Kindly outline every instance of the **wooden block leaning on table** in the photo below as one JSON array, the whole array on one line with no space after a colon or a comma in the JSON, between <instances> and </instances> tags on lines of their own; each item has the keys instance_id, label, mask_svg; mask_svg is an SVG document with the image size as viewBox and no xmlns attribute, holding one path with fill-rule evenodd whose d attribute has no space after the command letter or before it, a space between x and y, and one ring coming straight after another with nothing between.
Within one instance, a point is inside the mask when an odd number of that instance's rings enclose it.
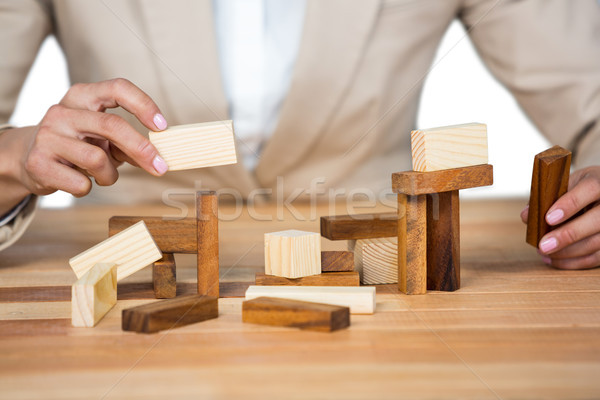
<instances>
[{"instance_id":1,"label":"wooden block leaning on table","mask_svg":"<svg viewBox=\"0 0 600 400\"><path fill-rule=\"evenodd\" d=\"M294 300L265 297L260 297L252 300L244 301L242 305L242 321L246 323L250 323L275 326L293 327L308 330L324 332L330 332L348 327L350 324L350 311L348 307L339 306Z\"/></svg>"},{"instance_id":2,"label":"wooden block leaning on table","mask_svg":"<svg viewBox=\"0 0 600 400\"><path fill-rule=\"evenodd\" d=\"M317 233L294 230L288 230L279 232L267 233L264 236L265 274L280 276L288 278L298 278L313 275L317 275L321 273L321 254L320 235Z\"/></svg>"},{"instance_id":3,"label":"wooden block leaning on table","mask_svg":"<svg viewBox=\"0 0 600 400\"><path fill-rule=\"evenodd\" d=\"M348 242L349 250L354 251L355 265L356 270L360 273L361 283L369 285L376 284L390 284L398 282L398 256L397 237L391 237L389 238L364 239Z\"/></svg>"},{"instance_id":4,"label":"wooden block leaning on table","mask_svg":"<svg viewBox=\"0 0 600 400\"><path fill-rule=\"evenodd\" d=\"M572 155L571 152L559 146L555 146L547 150L536 155L534 159L528 217L527 227L526 242L537 248L541 239L546 233L554 229L547 224L545 216L552 204L568 190L569 177L571 160Z\"/></svg>"},{"instance_id":5,"label":"wooden block leaning on table","mask_svg":"<svg viewBox=\"0 0 600 400\"><path fill-rule=\"evenodd\" d=\"M219 298L219 249L218 226L218 199L215 191L197 192L196 198L197 218L197 281L198 293L216 297Z\"/></svg>"},{"instance_id":6,"label":"wooden block leaning on table","mask_svg":"<svg viewBox=\"0 0 600 400\"><path fill-rule=\"evenodd\" d=\"M313 275L294 279L259 273L256 273L255 280L255 284L262 286L360 286L360 280L359 273L354 271L350 272L336 272L324 273L317 275Z\"/></svg>"},{"instance_id":7,"label":"wooden block leaning on table","mask_svg":"<svg viewBox=\"0 0 600 400\"><path fill-rule=\"evenodd\" d=\"M365 239L387 237L396 235L397 227L397 213L375 213L373 214L363 214L330 216L322 216L320 219L320 231L322 236L330 240L348 240Z\"/></svg>"},{"instance_id":8,"label":"wooden block leaning on table","mask_svg":"<svg viewBox=\"0 0 600 400\"><path fill-rule=\"evenodd\" d=\"M412 162L414 171L424 172L442 170L475 165L488 164L487 128L485 124L477 123L470 123L466 124L411 131Z\"/></svg>"},{"instance_id":9,"label":"wooden block leaning on table","mask_svg":"<svg viewBox=\"0 0 600 400\"><path fill-rule=\"evenodd\" d=\"M72 294L71 298L72 308L72 325L76 327L94 327L117 302L117 265L114 263L97 263L90 269L76 282L72 286Z\"/></svg>"},{"instance_id":10,"label":"wooden block leaning on table","mask_svg":"<svg viewBox=\"0 0 600 400\"><path fill-rule=\"evenodd\" d=\"M91 268L98 263L107 262L117 263L117 280L121 280L126 277L147 266L160 259L162 255L160 251L143 221L141 221L100 243L86 251L70 259L69 264L79 279Z\"/></svg>"},{"instance_id":11,"label":"wooden block leaning on table","mask_svg":"<svg viewBox=\"0 0 600 400\"><path fill-rule=\"evenodd\" d=\"M174 256L172 253L163 253L163 257L154 263L152 268L153 282L153 286L155 297L163 299L166 298L172 298L176 296L176 266Z\"/></svg>"},{"instance_id":12,"label":"wooden block leaning on table","mask_svg":"<svg viewBox=\"0 0 600 400\"><path fill-rule=\"evenodd\" d=\"M159 132L149 131L149 138L169 167L170 171L199 168L222 165L233 164L237 162L235 146L233 125L232 121L218 121L204 123L175 126Z\"/></svg>"},{"instance_id":13,"label":"wooden block leaning on table","mask_svg":"<svg viewBox=\"0 0 600 400\"><path fill-rule=\"evenodd\" d=\"M122 329L125 331L132 331L142 333L151 333L183 326L211 319L218 318L218 298L199 294L195 295L182 296L171 299L158 301L133 308L123 310L122 315Z\"/></svg>"},{"instance_id":14,"label":"wooden block leaning on table","mask_svg":"<svg viewBox=\"0 0 600 400\"><path fill-rule=\"evenodd\" d=\"M354 270L354 253L350 251L321 251L321 271L326 273L331 272L350 272Z\"/></svg>"},{"instance_id":15,"label":"wooden block leaning on table","mask_svg":"<svg viewBox=\"0 0 600 400\"><path fill-rule=\"evenodd\" d=\"M352 314L373 314L375 310L376 298L376 292L375 287L335 287L313 286L250 286L246 292L245 300L250 300L259 297L272 297L328 304L349 307Z\"/></svg>"}]
</instances>

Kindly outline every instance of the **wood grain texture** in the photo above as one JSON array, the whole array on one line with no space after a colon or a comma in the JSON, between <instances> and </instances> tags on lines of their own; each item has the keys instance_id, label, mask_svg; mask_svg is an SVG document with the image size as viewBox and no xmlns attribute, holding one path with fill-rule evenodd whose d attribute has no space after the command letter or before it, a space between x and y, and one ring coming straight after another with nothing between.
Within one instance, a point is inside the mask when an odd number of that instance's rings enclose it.
<instances>
[{"instance_id":1,"label":"wood grain texture","mask_svg":"<svg viewBox=\"0 0 600 400\"><path fill-rule=\"evenodd\" d=\"M255 285L270 286L360 286L360 280L359 273L354 271L350 272L332 272L298 278L294 279L260 273L256 273L255 280Z\"/></svg>"},{"instance_id":2,"label":"wood grain texture","mask_svg":"<svg viewBox=\"0 0 600 400\"><path fill-rule=\"evenodd\" d=\"M125 331L130 331L142 333L152 333L179 327L219 317L218 316L218 298L211 296L196 294L194 295L182 296L171 299L158 301L136 307L122 310L122 329Z\"/></svg>"},{"instance_id":3,"label":"wood grain texture","mask_svg":"<svg viewBox=\"0 0 600 400\"><path fill-rule=\"evenodd\" d=\"M428 172L424 172L406 171L392 174L392 188L394 193L399 193L409 195L416 195L437 193L493 185L493 166L488 164L474 166Z\"/></svg>"},{"instance_id":4,"label":"wood grain texture","mask_svg":"<svg viewBox=\"0 0 600 400\"><path fill-rule=\"evenodd\" d=\"M369 214L342 215L332 216L322 216L320 219L320 231L322 236L330 240L348 240L367 239L394 236L397 230L397 217L396 213L373 213Z\"/></svg>"},{"instance_id":5,"label":"wood grain texture","mask_svg":"<svg viewBox=\"0 0 600 400\"><path fill-rule=\"evenodd\" d=\"M76 282L72 285L71 304L71 322L74 327L94 327L117 302L117 265L114 263L100 263L95 265L89 270Z\"/></svg>"},{"instance_id":6,"label":"wood grain texture","mask_svg":"<svg viewBox=\"0 0 600 400\"><path fill-rule=\"evenodd\" d=\"M195 218L188 218L173 220L156 217L132 216L115 216L109 219L109 236L113 236L122 231L141 221L145 222L147 228L161 251L167 253L174 253L195 254L197 251L197 224Z\"/></svg>"},{"instance_id":7,"label":"wood grain texture","mask_svg":"<svg viewBox=\"0 0 600 400\"><path fill-rule=\"evenodd\" d=\"M411 131L412 164L414 171L426 172L484 164L488 163L487 125L479 123L464 124Z\"/></svg>"},{"instance_id":8,"label":"wood grain texture","mask_svg":"<svg viewBox=\"0 0 600 400\"><path fill-rule=\"evenodd\" d=\"M355 268L360 274L362 284L370 285L375 284L387 284L398 283L398 255L397 236L391 238L363 239L349 242L349 249L354 250L355 260Z\"/></svg>"},{"instance_id":9,"label":"wood grain texture","mask_svg":"<svg viewBox=\"0 0 600 400\"><path fill-rule=\"evenodd\" d=\"M346 328L350 325L350 311L348 307L336 306L332 305L285 299L265 297L260 297L252 300L244 301L242 305L242 321L246 323L250 323L274 326L292 327L307 330L323 332L330 332Z\"/></svg>"},{"instance_id":10,"label":"wood grain texture","mask_svg":"<svg viewBox=\"0 0 600 400\"><path fill-rule=\"evenodd\" d=\"M545 218L546 214L550 208L568 189L571 160L572 155L571 152L559 146L555 146L547 150L536 155L534 159L531 188L526 238L526 242L535 247L538 247L540 241L543 236L555 228L548 225Z\"/></svg>"},{"instance_id":11,"label":"wood grain texture","mask_svg":"<svg viewBox=\"0 0 600 400\"><path fill-rule=\"evenodd\" d=\"M398 287L403 293L412 295L419 294L425 294L427 287L427 236L426 195L410 196L398 194L398 211L399 215L398 232Z\"/></svg>"},{"instance_id":12,"label":"wood grain texture","mask_svg":"<svg viewBox=\"0 0 600 400\"><path fill-rule=\"evenodd\" d=\"M246 292L245 299L250 300L259 297L272 297L328 304L349 307L352 314L373 314L375 311L376 299L375 297L376 291L375 287L334 287L312 286L261 286L251 285Z\"/></svg>"},{"instance_id":13,"label":"wood grain texture","mask_svg":"<svg viewBox=\"0 0 600 400\"><path fill-rule=\"evenodd\" d=\"M176 265L174 255L171 253L163 253L163 258L153 263L152 274L154 295L158 299L172 298L176 296L177 289L176 276Z\"/></svg>"},{"instance_id":14,"label":"wood grain texture","mask_svg":"<svg viewBox=\"0 0 600 400\"><path fill-rule=\"evenodd\" d=\"M150 131L148 135L150 140L169 167L169 171L173 171L231 164L237 163L234 136L233 124L231 120L174 126L159 132Z\"/></svg>"},{"instance_id":15,"label":"wood grain texture","mask_svg":"<svg viewBox=\"0 0 600 400\"><path fill-rule=\"evenodd\" d=\"M98 263L115 263L118 265L117 272L117 278L119 281L160 259L162 255L159 249L153 239L144 222L141 221L128 228L69 260L69 264L77 276L79 278L93 266Z\"/></svg>"},{"instance_id":16,"label":"wood grain texture","mask_svg":"<svg viewBox=\"0 0 600 400\"><path fill-rule=\"evenodd\" d=\"M264 237L265 274L279 276L294 279L313 275L317 275L321 273L321 247L320 236L318 233L295 230L287 230L278 232L266 233Z\"/></svg>"},{"instance_id":17,"label":"wood grain texture","mask_svg":"<svg viewBox=\"0 0 600 400\"><path fill-rule=\"evenodd\" d=\"M354 253L350 251L321 251L321 272L350 272L354 270Z\"/></svg>"},{"instance_id":18,"label":"wood grain texture","mask_svg":"<svg viewBox=\"0 0 600 400\"><path fill-rule=\"evenodd\" d=\"M460 214L459 191L452 191L427 196L427 290L454 291L460 288Z\"/></svg>"},{"instance_id":19,"label":"wood grain texture","mask_svg":"<svg viewBox=\"0 0 600 400\"><path fill-rule=\"evenodd\" d=\"M197 266L198 294L219 297L219 247L218 224L218 199L215 191L199 191L196 196L197 220L197 246L198 250L197 257Z\"/></svg>"}]
</instances>

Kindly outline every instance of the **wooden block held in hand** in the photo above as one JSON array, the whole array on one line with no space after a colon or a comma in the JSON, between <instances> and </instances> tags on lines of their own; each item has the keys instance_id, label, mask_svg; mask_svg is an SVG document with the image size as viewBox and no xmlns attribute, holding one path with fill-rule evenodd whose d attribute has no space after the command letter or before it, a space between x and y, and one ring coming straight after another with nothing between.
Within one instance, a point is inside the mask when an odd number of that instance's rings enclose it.
<instances>
[{"instance_id":1,"label":"wooden block held in hand","mask_svg":"<svg viewBox=\"0 0 600 400\"><path fill-rule=\"evenodd\" d=\"M218 226L218 199L215 191L199 191L196 196L197 220L197 241L198 245L197 262L197 277L198 293L216 297L219 298L219 249Z\"/></svg>"},{"instance_id":2,"label":"wooden block held in hand","mask_svg":"<svg viewBox=\"0 0 600 400\"><path fill-rule=\"evenodd\" d=\"M354 270L354 256L353 252L349 251L321 251L321 272L350 272Z\"/></svg>"},{"instance_id":3,"label":"wooden block held in hand","mask_svg":"<svg viewBox=\"0 0 600 400\"><path fill-rule=\"evenodd\" d=\"M169 171L173 171L231 164L237 163L233 125L232 121L218 121L195 124L174 126L159 132L149 131L149 138L169 167Z\"/></svg>"},{"instance_id":4,"label":"wooden block held in hand","mask_svg":"<svg viewBox=\"0 0 600 400\"><path fill-rule=\"evenodd\" d=\"M115 216L109 219L109 236L113 236L139 222L143 221L161 251L167 253L174 253L193 254L197 253L197 227L195 218L167 219L160 217L122 216Z\"/></svg>"},{"instance_id":5,"label":"wooden block held in hand","mask_svg":"<svg viewBox=\"0 0 600 400\"><path fill-rule=\"evenodd\" d=\"M159 299L170 298L176 297L176 266L174 256L172 253L163 253L163 259L156 261L153 265L153 285L155 297Z\"/></svg>"},{"instance_id":6,"label":"wooden block held in hand","mask_svg":"<svg viewBox=\"0 0 600 400\"><path fill-rule=\"evenodd\" d=\"M370 214L340 215L338 216L322 216L320 219L320 231L322 236L330 240L348 240L365 239L387 237L395 235L397 230L397 213L372 213Z\"/></svg>"},{"instance_id":7,"label":"wooden block held in hand","mask_svg":"<svg viewBox=\"0 0 600 400\"><path fill-rule=\"evenodd\" d=\"M76 282L72 286L72 295L71 299L72 307L72 325L76 327L94 327L117 302L117 265L114 263L97 263L90 269Z\"/></svg>"},{"instance_id":8,"label":"wooden block held in hand","mask_svg":"<svg viewBox=\"0 0 600 400\"><path fill-rule=\"evenodd\" d=\"M129 309L124 309L122 313L122 329L125 331L132 331L142 333L151 333L183 326L219 317L218 316L218 300L216 297L201 295L190 295L186 296L182 296L171 299L158 301Z\"/></svg>"},{"instance_id":9,"label":"wooden block held in hand","mask_svg":"<svg viewBox=\"0 0 600 400\"><path fill-rule=\"evenodd\" d=\"M340 306L285 299L265 297L260 297L252 300L244 301L242 305L242 321L246 323L250 323L274 326L293 327L308 330L324 332L330 332L348 327L350 324L350 317L349 308Z\"/></svg>"},{"instance_id":10,"label":"wooden block held in hand","mask_svg":"<svg viewBox=\"0 0 600 400\"><path fill-rule=\"evenodd\" d=\"M542 237L554 228L548 225L545 218L546 214L550 208L568 189L571 159L571 152L559 146L555 146L535 156L533 169L526 238L526 242L537 248Z\"/></svg>"},{"instance_id":11,"label":"wooden block held in hand","mask_svg":"<svg viewBox=\"0 0 600 400\"><path fill-rule=\"evenodd\" d=\"M98 263L115 263L118 265L117 272L117 279L119 281L145 267L160 259L162 255L159 249L153 239L144 222L140 221L121 232L107 239L86 251L70 259L69 264L77 276L79 278L92 267Z\"/></svg>"},{"instance_id":12,"label":"wooden block held in hand","mask_svg":"<svg viewBox=\"0 0 600 400\"><path fill-rule=\"evenodd\" d=\"M427 290L455 291L460 288L460 228L459 191L452 191L427 196Z\"/></svg>"},{"instance_id":13,"label":"wooden block held in hand","mask_svg":"<svg viewBox=\"0 0 600 400\"><path fill-rule=\"evenodd\" d=\"M280 276L288 278L298 278L313 275L317 275L321 273L321 254L320 235L317 233L294 230L287 230L278 232L268 233L264 234L265 258L265 274Z\"/></svg>"},{"instance_id":14,"label":"wooden block held in hand","mask_svg":"<svg viewBox=\"0 0 600 400\"><path fill-rule=\"evenodd\" d=\"M399 215L398 232L398 283L400 291L406 294L425 294L427 289L427 234L426 195L413 196L409 196L402 194L398 194L398 211Z\"/></svg>"},{"instance_id":15,"label":"wooden block held in hand","mask_svg":"<svg viewBox=\"0 0 600 400\"><path fill-rule=\"evenodd\" d=\"M479 123L470 123L466 124L433 128L411 131L411 143L413 171L426 172L484 164L488 164L487 125Z\"/></svg>"},{"instance_id":16,"label":"wooden block held in hand","mask_svg":"<svg viewBox=\"0 0 600 400\"><path fill-rule=\"evenodd\" d=\"M398 282L398 256L397 235L396 237L372 239L363 239L353 242L349 242L349 249L354 250L356 271L359 271L361 278L361 283L369 285L376 284L390 284Z\"/></svg>"},{"instance_id":17,"label":"wooden block held in hand","mask_svg":"<svg viewBox=\"0 0 600 400\"><path fill-rule=\"evenodd\" d=\"M360 286L360 278L358 272L351 271L353 272L336 272L326 273L293 279L278 276L256 273L255 280L255 285L284 286Z\"/></svg>"},{"instance_id":18,"label":"wooden block held in hand","mask_svg":"<svg viewBox=\"0 0 600 400\"><path fill-rule=\"evenodd\" d=\"M429 172L423 172L407 171L392 174L392 189L394 193L410 195L416 195L437 193L493 185L493 166L488 164L481 165Z\"/></svg>"}]
</instances>

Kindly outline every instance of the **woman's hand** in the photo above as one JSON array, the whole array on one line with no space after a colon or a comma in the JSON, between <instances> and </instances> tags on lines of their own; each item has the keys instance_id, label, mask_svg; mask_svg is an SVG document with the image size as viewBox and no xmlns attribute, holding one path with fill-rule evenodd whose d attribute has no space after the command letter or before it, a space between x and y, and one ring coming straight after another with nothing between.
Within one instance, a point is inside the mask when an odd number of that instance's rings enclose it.
<instances>
[{"instance_id":1,"label":"woman's hand","mask_svg":"<svg viewBox=\"0 0 600 400\"><path fill-rule=\"evenodd\" d=\"M545 217L549 225L553 226L561 224L582 211L581 214L545 235L539 242L539 251L545 263L561 269L587 269L600 266L600 166L593 166L575 172L570 176L569 190L552 205ZM521 214L522 221L526 222L528 215L527 207Z\"/></svg>"}]
</instances>

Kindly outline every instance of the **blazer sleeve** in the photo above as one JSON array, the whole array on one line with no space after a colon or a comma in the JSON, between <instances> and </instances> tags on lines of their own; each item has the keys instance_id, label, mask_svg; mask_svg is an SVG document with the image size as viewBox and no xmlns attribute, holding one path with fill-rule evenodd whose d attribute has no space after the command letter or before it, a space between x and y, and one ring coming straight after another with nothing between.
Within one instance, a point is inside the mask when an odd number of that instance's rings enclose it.
<instances>
[{"instance_id":1,"label":"blazer sleeve","mask_svg":"<svg viewBox=\"0 0 600 400\"><path fill-rule=\"evenodd\" d=\"M480 55L490 70L513 94L520 105L538 128L552 143L560 145L573 151L575 165L580 168L592 165L600 165L600 4L595 0L527 0L515 1L481 0L466 0L460 13L460 17Z\"/></svg>"}]
</instances>

